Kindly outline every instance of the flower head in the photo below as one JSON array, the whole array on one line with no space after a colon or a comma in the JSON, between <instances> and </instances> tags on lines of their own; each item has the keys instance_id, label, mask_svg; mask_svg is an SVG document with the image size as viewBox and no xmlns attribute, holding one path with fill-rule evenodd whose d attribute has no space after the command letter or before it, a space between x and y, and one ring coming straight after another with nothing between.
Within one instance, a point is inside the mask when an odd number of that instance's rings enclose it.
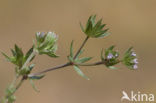
<instances>
[{"instance_id":1,"label":"flower head","mask_svg":"<svg viewBox=\"0 0 156 103\"><path fill-rule=\"evenodd\" d=\"M109 66L107 67L112 66L116 64L120 62L119 61L118 59L119 53L117 51L113 50L115 46L113 46L109 47L109 48L105 50L105 58L103 55L103 50L101 53L101 60L105 62L106 66Z\"/></svg>"},{"instance_id":2,"label":"flower head","mask_svg":"<svg viewBox=\"0 0 156 103\"><path fill-rule=\"evenodd\" d=\"M137 63L138 65L138 60L136 56L136 53L131 49L133 48L129 48L125 54L123 60L122 60L125 65L132 69L137 69L138 68Z\"/></svg>"},{"instance_id":3,"label":"flower head","mask_svg":"<svg viewBox=\"0 0 156 103\"><path fill-rule=\"evenodd\" d=\"M48 33L41 32L37 32L36 34L36 38L37 42L36 46L35 46L38 53L41 54L45 54L52 57L57 57L55 54L55 53L57 49L56 40L57 42L58 36L53 32L46 32Z\"/></svg>"}]
</instances>

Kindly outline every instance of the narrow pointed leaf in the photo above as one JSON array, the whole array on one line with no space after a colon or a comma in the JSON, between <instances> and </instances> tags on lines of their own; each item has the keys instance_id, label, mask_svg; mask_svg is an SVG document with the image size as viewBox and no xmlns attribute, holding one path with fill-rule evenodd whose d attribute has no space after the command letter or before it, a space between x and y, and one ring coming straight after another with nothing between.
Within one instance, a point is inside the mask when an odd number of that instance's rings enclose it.
<instances>
[{"instance_id":1,"label":"narrow pointed leaf","mask_svg":"<svg viewBox=\"0 0 156 103\"><path fill-rule=\"evenodd\" d=\"M23 56L23 52L22 52L21 48L19 48L15 43L15 52L16 52L18 56Z\"/></svg>"},{"instance_id":2,"label":"narrow pointed leaf","mask_svg":"<svg viewBox=\"0 0 156 103\"><path fill-rule=\"evenodd\" d=\"M110 33L105 33L100 36L98 37L104 37L110 35Z\"/></svg>"},{"instance_id":3,"label":"narrow pointed leaf","mask_svg":"<svg viewBox=\"0 0 156 103\"><path fill-rule=\"evenodd\" d=\"M113 45L108 48L110 50L114 50L112 49L116 46Z\"/></svg>"},{"instance_id":4,"label":"narrow pointed leaf","mask_svg":"<svg viewBox=\"0 0 156 103\"><path fill-rule=\"evenodd\" d=\"M84 63L92 59L92 57L86 57L84 58L80 58L79 61L80 63Z\"/></svg>"},{"instance_id":5,"label":"narrow pointed leaf","mask_svg":"<svg viewBox=\"0 0 156 103\"><path fill-rule=\"evenodd\" d=\"M70 56L73 57L73 42L75 41L72 40L70 48Z\"/></svg>"},{"instance_id":6,"label":"narrow pointed leaf","mask_svg":"<svg viewBox=\"0 0 156 103\"><path fill-rule=\"evenodd\" d=\"M108 68L114 70L119 68L113 66L109 66Z\"/></svg>"},{"instance_id":7,"label":"narrow pointed leaf","mask_svg":"<svg viewBox=\"0 0 156 103\"><path fill-rule=\"evenodd\" d=\"M40 75L38 76L34 76L28 78L32 80L37 80L41 79L46 75Z\"/></svg>"},{"instance_id":8,"label":"narrow pointed leaf","mask_svg":"<svg viewBox=\"0 0 156 103\"><path fill-rule=\"evenodd\" d=\"M29 67L30 72L33 68L34 68L35 64L31 64Z\"/></svg>"},{"instance_id":9,"label":"narrow pointed leaf","mask_svg":"<svg viewBox=\"0 0 156 103\"><path fill-rule=\"evenodd\" d=\"M74 69L79 75L88 80L90 79L85 75L84 74L79 68L78 66L74 65Z\"/></svg>"},{"instance_id":10,"label":"narrow pointed leaf","mask_svg":"<svg viewBox=\"0 0 156 103\"><path fill-rule=\"evenodd\" d=\"M59 57L59 56L53 53L47 53L48 56L55 58Z\"/></svg>"},{"instance_id":11,"label":"narrow pointed leaf","mask_svg":"<svg viewBox=\"0 0 156 103\"><path fill-rule=\"evenodd\" d=\"M34 47L30 48L28 52L26 53L25 60L27 60L27 59L31 54L32 53L34 48L32 48Z\"/></svg>"},{"instance_id":12,"label":"narrow pointed leaf","mask_svg":"<svg viewBox=\"0 0 156 103\"><path fill-rule=\"evenodd\" d=\"M129 53L133 48L134 47L130 47L126 52L125 54Z\"/></svg>"},{"instance_id":13,"label":"narrow pointed leaf","mask_svg":"<svg viewBox=\"0 0 156 103\"><path fill-rule=\"evenodd\" d=\"M103 51L104 51L102 48L101 53L101 60L104 61Z\"/></svg>"},{"instance_id":14,"label":"narrow pointed leaf","mask_svg":"<svg viewBox=\"0 0 156 103\"><path fill-rule=\"evenodd\" d=\"M91 19L90 20L93 26L95 25L95 21L96 15L91 16Z\"/></svg>"},{"instance_id":15,"label":"narrow pointed leaf","mask_svg":"<svg viewBox=\"0 0 156 103\"><path fill-rule=\"evenodd\" d=\"M5 54L6 53L1 52L4 57L5 57L7 61L11 61L11 58Z\"/></svg>"},{"instance_id":16,"label":"narrow pointed leaf","mask_svg":"<svg viewBox=\"0 0 156 103\"><path fill-rule=\"evenodd\" d=\"M38 92L40 92L36 87L32 79L29 79L30 83L35 91Z\"/></svg>"},{"instance_id":17,"label":"narrow pointed leaf","mask_svg":"<svg viewBox=\"0 0 156 103\"><path fill-rule=\"evenodd\" d=\"M80 21L80 26L82 31L85 32L85 31Z\"/></svg>"},{"instance_id":18,"label":"narrow pointed leaf","mask_svg":"<svg viewBox=\"0 0 156 103\"><path fill-rule=\"evenodd\" d=\"M72 57L70 56L67 57L70 62L73 62L74 61Z\"/></svg>"},{"instance_id":19,"label":"narrow pointed leaf","mask_svg":"<svg viewBox=\"0 0 156 103\"><path fill-rule=\"evenodd\" d=\"M15 51L12 49L11 48L12 55L15 57L17 55Z\"/></svg>"}]
</instances>

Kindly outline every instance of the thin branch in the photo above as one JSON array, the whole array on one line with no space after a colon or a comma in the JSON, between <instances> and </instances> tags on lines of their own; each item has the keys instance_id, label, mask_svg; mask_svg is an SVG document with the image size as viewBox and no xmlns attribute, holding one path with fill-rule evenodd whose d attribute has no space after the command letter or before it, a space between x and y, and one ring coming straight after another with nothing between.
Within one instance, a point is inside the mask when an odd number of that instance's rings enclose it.
<instances>
[{"instance_id":1,"label":"thin branch","mask_svg":"<svg viewBox=\"0 0 156 103\"><path fill-rule=\"evenodd\" d=\"M100 61L101 62L97 62L89 64L76 64L79 66L98 66L96 65L106 64L104 62Z\"/></svg>"},{"instance_id":2,"label":"thin branch","mask_svg":"<svg viewBox=\"0 0 156 103\"><path fill-rule=\"evenodd\" d=\"M27 77L32 77L33 76L45 74L47 72L58 69L66 67L72 65L72 63L68 63L70 62L64 64L51 68L47 69L37 73L27 75L29 76ZM89 38L88 36L87 36L78 50L74 57L74 60L76 58L86 43Z\"/></svg>"},{"instance_id":3,"label":"thin branch","mask_svg":"<svg viewBox=\"0 0 156 103\"><path fill-rule=\"evenodd\" d=\"M89 36L87 36L83 42L79 49L74 57L74 60L76 58L86 43L89 38Z\"/></svg>"},{"instance_id":4,"label":"thin branch","mask_svg":"<svg viewBox=\"0 0 156 103\"><path fill-rule=\"evenodd\" d=\"M50 71L62 68L72 65L71 63L64 63L66 64L59 65L55 67L47 69L37 73L34 73L27 76L29 77L36 76L37 75L41 75L46 73Z\"/></svg>"},{"instance_id":5,"label":"thin branch","mask_svg":"<svg viewBox=\"0 0 156 103\"><path fill-rule=\"evenodd\" d=\"M16 86L14 92L11 94L14 95L21 86L25 79L24 76L22 78ZM15 81L16 82L18 78L16 78L12 85L15 85ZM7 94L4 98L8 99L8 98ZM6 100L5 103L8 103L8 100Z\"/></svg>"},{"instance_id":6,"label":"thin branch","mask_svg":"<svg viewBox=\"0 0 156 103\"><path fill-rule=\"evenodd\" d=\"M15 89L16 89L13 93L12 95L16 93L14 92L18 92L17 91L21 86L24 81L25 80L26 80L23 76L22 78L16 86Z\"/></svg>"},{"instance_id":7,"label":"thin branch","mask_svg":"<svg viewBox=\"0 0 156 103\"><path fill-rule=\"evenodd\" d=\"M16 87L16 91L17 91L24 81L25 80L26 80L23 76L19 83Z\"/></svg>"}]
</instances>

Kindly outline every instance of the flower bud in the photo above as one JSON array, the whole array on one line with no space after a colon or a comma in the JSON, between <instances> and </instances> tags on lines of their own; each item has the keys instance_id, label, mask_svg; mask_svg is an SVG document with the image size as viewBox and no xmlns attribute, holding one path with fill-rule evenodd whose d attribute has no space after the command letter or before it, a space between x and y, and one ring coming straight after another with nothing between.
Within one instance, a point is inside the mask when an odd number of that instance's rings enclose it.
<instances>
[{"instance_id":1,"label":"flower bud","mask_svg":"<svg viewBox=\"0 0 156 103\"><path fill-rule=\"evenodd\" d=\"M54 32L49 32L45 33L43 32L40 32L36 33L36 41L37 39L36 49L39 54L45 54L52 57L57 57L55 53L57 49L57 45L56 44L58 37Z\"/></svg>"}]
</instances>

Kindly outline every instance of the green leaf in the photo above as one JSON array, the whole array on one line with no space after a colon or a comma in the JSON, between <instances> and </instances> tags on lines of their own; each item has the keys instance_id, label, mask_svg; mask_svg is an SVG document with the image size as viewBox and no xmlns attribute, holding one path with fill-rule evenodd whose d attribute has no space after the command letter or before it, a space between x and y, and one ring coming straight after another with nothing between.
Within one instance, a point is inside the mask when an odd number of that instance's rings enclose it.
<instances>
[{"instance_id":1,"label":"green leaf","mask_svg":"<svg viewBox=\"0 0 156 103\"><path fill-rule=\"evenodd\" d=\"M70 56L73 57L73 42L75 41L72 40L70 48Z\"/></svg>"},{"instance_id":2,"label":"green leaf","mask_svg":"<svg viewBox=\"0 0 156 103\"><path fill-rule=\"evenodd\" d=\"M82 31L85 32L85 30L82 25L80 21L80 26Z\"/></svg>"},{"instance_id":3,"label":"green leaf","mask_svg":"<svg viewBox=\"0 0 156 103\"><path fill-rule=\"evenodd\" d=\"M132 52L130 51L134 48L132 47L130 47L125 53L126 54L130 52Z\"/></svg>"},{"instance_id":4,"label":"green leaf","mask_svg":"<svg viewBox=\"0 0 156 103\"><path fill-rule=\"evenodd\" d=\"M102 48L101 53L101 60L104 61L105 60L103 55L103 51L104 51Z\"/></svg>"},{"instance_id":5,"label":"green leaf","mask_svg":"<svg viewBox=\"0 0 156 103\"><path fill-rule=\"evenodd\" d=\"M108 50L114 50L112 49L116 46L113 45L109 47Z\"/></svg>"},{"instance_id":6,"label":"green leaf","mask_svg":"<svg viewBox=\"0 0 156 103\"><path fill-rule=\"evenodd\" d=\"M109 35L111 33L103 33L103 34L98 37L104 37Z\"/></svg>"},{"instance_id":7,"label":"green leaf","mask_svg":"<svg viewBox=\"0 0 156 103\"><path fill-rule=\"evenodd\" d=\"M88 80L90 79L85 75L84 74L79 68L78 66L74 65L74 69L79 75Z\"/></svg>"},{"instance_id":8,"label":"green leaf","mask_svg":"<svg viewBox=\"0 0 156 103\"><path fill-rule=\"evenodd\" d=\"M90 20L94 27L95 23L96 15L92 15L94 16L91 16Z\"/></svg>"},{"instance_id":9,"label":"green leaf","mask_svg":"<svg viewBox=\"0 0 156 103\"><path fill-rule=\"evenodd\" d=\"M19 48L15 43L15 51L17 54L17 56L21 56L22 57L23 56L23 52L22 52L21 48Z\"/></svg>"},{"instance_id":10,"label":"green leaf","mask_svg":"<svg viewBox=\"0 0 156 103\"><path fill-rule=\"evenodd\" d=\"M45 75L40 75L38 76L34 76L28 78L34 80L39 80L43 78Z\"/></svg>"},{"instance_id":11,"label":"green leaf","mask_svg":"<svg viewBox=\"0 0 156 103\"><path fill-rule=\"evenodd\" d=\"M6 61L10 61L11 62L12 61L10 57L5 54L6 53L1 52L3 56L8 60Z\"/></svg>"},{"instance_id":12,"label":"green leaf","mask_svg":"<svg viewBox=\"0 0 156 103\"><path fill-rule=\"evenodd\" d=\"M29 67L30 72L33 68L34 68L35 64L31 64Z\"/></svg>"},{"instance_id":13,"label":"green leaf","mask_svg":"<svg viewBox=\"0 0 156 103\"><path fill-rule=\"evenodd\" d=\"M17 56L16 52L12 49L11 50L12 54L15 58Z\"/></svg>"},{"instance_id":14,"label":"green leaf","mask_svg":"<svg viewBox=\"0 0 156 103\"><path fill-rule=\"evenodd\" d=\"M88 27L87 25L85 32L89 37L91 35L91 31L93 27L93 25L90 20L88 23Z\"/></svg>"},{"instance_id":15,"label":"green leaf","mask_svg":"<svg viewBox=\"0 0 156 103\"><path fill-rule=\"evenodd\" d=\"M25 59L26 61L31 54L32 54L34 47L32 47L32 49L31 47L27 53L26 54Z\"/></svg>"},{"instance_id":16,"label":"green leaf","mask_svg":"<svg viewBox=\"0 0 156 103\"><path fill-rule=\"evenodd\" d=\"M67 57L70 62L73 62L74 61L72 57L70 56Z\"/></svg>"},{"instance_id":17,"label":"green leaf","mask_svg":"<svg viewBox=\"0 0 156 103\"><path fill-rule=\"evenodd\" d=\"M15 43L15 51L17 55L16 58L16 65L18 65L19 67L23 67L22 66L24 62L24 56L21 48L19 48Z\"/></svg>"},{"instance_id":18,"label":"green leaf","mask_svg":"<svg viewBox=\"0 0 156 103\"><path fill-rule=\"evenodd\" d=\"M98 38L103 37L108 35L109 33L106 32L110 29L104 29L104 28L106 24L102 24L102 19L98 20L97 22L95 21L96 17L96 15L91 15L88 20L86 24L85 30L81 24L80 22L80 26L83 32L88 36L94 38Z\"/></svg>"},{"instance_id":19,"label":"green leaf","mask_svg":"<svg viewBox=\"0 0 156 103\"><path fill-rule=\"evenodd\" d=\"M85 32L86 30L87 32L87 29L91 22L90 23L91 19L92 16L90 16L86 24Z\"/></svg>"},{"instance_id":20,"label":"green leaf","mask_svg":"<svg viewBox=\"0 0 156 103\"><path fill-rule=\"evenodd\" d=\"M52 52L46 54L49 56L55 58L60 57L54 53L50 53Z\"/></svg>"},{"instance_id":21,"label":"green leaf","mask_svg":"<svg viewBox=\"0 0 156 103\"><path fill-rule=\"evenodd\" d=\"M36 87L32 79L29 79L30 83L35 91L38 92L40 92Z\"/></svg>"},{"instance_id":22,"label":"green leaf","mask_svg":"<svg viewBox=\"0 0 156 103\"><path fill-rule=\"evenodd\" d=\"M81 58L78 60L80 63L84 63L92 59L92 57L83 57L85 58Z\"/></svg>"},{"instance_id":23,"label":"green leaf","mask_svg":"<svg viewBox=\"0 0 156 103\"><path fill-rule=\"evenodd\" d=\"M112 70L117 69L119 68L112 66L108 66L109 69L114 69Z\"/></svg>"}]
</instances>

